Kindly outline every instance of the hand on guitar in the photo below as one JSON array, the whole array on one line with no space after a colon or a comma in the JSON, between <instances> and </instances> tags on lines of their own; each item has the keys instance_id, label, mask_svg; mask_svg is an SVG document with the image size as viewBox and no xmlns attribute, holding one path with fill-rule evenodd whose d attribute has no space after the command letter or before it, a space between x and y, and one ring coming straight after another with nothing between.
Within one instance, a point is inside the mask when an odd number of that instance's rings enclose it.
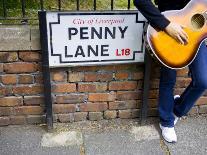
<instances>
[{"instance_id":1,"label":"hand on guitar","mask_svg":"<svg viewBox=\"0 0 207 155\"><path fill-rule=\"evenodd\" d=\"M176 23L172 23L172 22L165 28L165 32L173 38L180 43L184 45L188 43L188 37L187 33L183 30L184 27Z\"/></svg>"}]
</instances>

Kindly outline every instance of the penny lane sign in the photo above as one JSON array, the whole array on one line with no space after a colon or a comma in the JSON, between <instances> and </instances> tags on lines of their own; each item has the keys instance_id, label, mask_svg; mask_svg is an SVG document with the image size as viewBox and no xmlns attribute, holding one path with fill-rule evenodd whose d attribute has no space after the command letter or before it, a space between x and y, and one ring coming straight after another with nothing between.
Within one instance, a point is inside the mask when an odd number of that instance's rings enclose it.
<instances>
[{"instance_id":1,"label":"penny lane sign","mask_svg":"<svg viewBox=\"0 0 207 155\"><path fill-rule=\"evenodd\" d=\"M46 106L46 119L48 130L52 130L53 126L52 98L51 93L50 72L50 68L61 67L86 66L93 65L100 65L142 62L144 61L144 47L143 30L146 24L144 17L137 11L126 11L94 12L48 12L43 10L39 11L39 15L40 37L42 53L42 67L44 86L44 99ZM143 95L145 96L143 100L147 101L147 95ZM144 80L146 84L148 80ZM149 92L147 90L143 92Z\"/></svg>"},{"instance_id":2,"label":"penny lane sign","mask_svg":"<svg viewBox=\"0 0 207 155\"><path fill-rule=\"evenodd\" d=\"M143 62L144 60L143 30L145 23L143 16L137 11L112 11L110 12L46 12L47 36L49 63L49 67L64 67L90 65L100 65L124 63Z\"/></svg>"}]
</instances>

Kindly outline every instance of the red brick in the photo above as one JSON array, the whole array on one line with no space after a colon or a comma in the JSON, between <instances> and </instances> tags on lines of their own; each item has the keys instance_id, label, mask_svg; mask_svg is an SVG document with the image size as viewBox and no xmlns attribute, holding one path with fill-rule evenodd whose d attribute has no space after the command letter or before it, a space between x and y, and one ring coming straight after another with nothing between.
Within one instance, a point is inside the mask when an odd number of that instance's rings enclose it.
<instances>
[{"instance_id":1,"label":"red brick","mask_svg":"<svg viewBox=\"0 0 207 155\"><path fill-rule=\"evenodd\" d=\"M153 72L151 74L151 78L160 78L160 67L154 68L153 66L152 70Z\"/></svg>"},{"instance_id":2,"label":"red brick","mask_svg":"<svg viewBox=\"0 0 207 155\"><path fill-rule=\"evenodd\" d=\"M103 113L101 112L89 112L89 120L94 121L102 120L103 118Z\"/></svg>"},{"instance_id":3,"label":"red brick","mask_svg":"<svg viewBox=\"0 0 207 155\"><path fill-rule=\"evenodd\" d=\"M33 76L32 75L24 74L26 75L21 74L23 75L19 75L19 82L17 83L22 84L32 84L34 80L33 81Z\"/></svg>"},{"instance_id":4,"label":"red brick","mask_svg":"<svg viewBox=\"0 0 207 155\"><path fill-rule=\"evenodd\" d=\"M177 70L177 76L187 77L188 75L188 73L189 69L187 68L185 69Z\"/></svg>"},{"instance_id":5,"label":"red brick","mask_svg":"<svg viewBox=\"0 0 207 155\"><path fill-rule=\"evenodd\" d=\"M131 76L131 79L134 80L140 80L144 78L144 76L143 72L133 72Z\"/></svg>"},{"instance_id":6,"label":"red brick","mask_svg":"<svg viewBox=\"0 0 207 155\"><path fill-rule=\"evenodd\" d=\"M53 122L56 122L54 123L58 122L58 114L54 114L53 112Z\"/></svg>"},{"instance_id":7,"label":"red brick","mask_svg":"<svg viewBox=\"0 0 207 155\"><path fill-rule=\"evenodd\" d=\"M108 90L107 89L107 83L79 83L78 86L78 91L81 92L100 92Z\"/></svg>"},{"instance_id":8,"label":"red brick","mask_svg":"<svg viewBox=\"0 0 207 155\"><path fill-rule=\"evenodd\" d=\"M84 79L84 73L82 72L69 72L68 77L68 81L71 82L77 82L85 80Z\"/></svg>"},{"instance_id":9,"label":"red brick","mask_svg":"<svg viewBox=\"0 0 207 155\"><path fill-rule=\"evenodd\" d=\"M100 66L99 70L106 71L116 71L117 69L116 70L116 65L108 65L104 66Z\"/></svg>"},{"instance_id":10,"label":"red brick","mask_svg":"<svg viewBox=\"0 0 207 155\"><path fill-rule=\"evenodd\" d=\"M43 65L42 67L42 62L35 63L38 65L36 65L38 73L39 72L43 72L42 69Z\"/></svg>"},{"instance_id":11,"label":"red brick","mask_svg":"<svg viewBox=\"0 0 207 155\"><path fill-rule=\"evenodd\" d=\"M110 71L117 71L117 70L121 71L125 70L123 71L133 71L137 70L137 64L119 64L115 65L111 65L103 66L99 67L99 70Z\"/></svg>"},{"instance_id":12,"label":"red brick","mask_svg":"<svg viewBox=\"0 0 207 155\"><path fill-rule=\"evenodd\" d=\"M36 64L34 63L20 62L17 62L13 63L8 63L4 64L4 69L6 73L30 73L38 71L36 70L38 69Z\"/></svg>"},{"instance_id":13,"label":"red brick","mask_svg":"<svg viewBox=\"0 0 207 155\"><path fill-rule=\"evenodd\" d=\"M66 82L67 80L67 76L66 72L62 71L56 71L51 73L51 77L52 81L59 82Z\"/></svg>"},{"instance_id":14,"label":"red brick","mask_svg":"<svg viewBox=\"0 0 207 155\"><path fill-rule=\"evenodd\" d=\"M151 80L150 84L150 88L153 89L158 89L159 87L159 81L161 80L157 79L152 79L154 80Z\"/></svg>"},{"instance_id":15,"label":"red brick","mask_svg":"<svg viewBox=\"0 0 207 155\"><path fill-rule=\"evenodd\" d=\"M19 107L14 107L14 114L17 115L34 115L43 114L44 112L45 107L44 109L44 107L36 106L21 106Z\"/></svg>"},{"instance_id":16,"label":"red brick","mask_svg":"<svg viewBox=\"0 0 207 155\"><path fill-rule=\"evenodd\" d=\"M193 106L195 107L192 107L190 111L189 110L188 115L192 116L193 115L197 115L199 112L198 106Z\"/></svg>"},{"instance_id":17,"label":"red brick","mask_svg":"<svg viewBox=\"0 0 207 155\"><path fill-rule=\"evenodd\" d=\"M112 111L106 110L108 111L104 111L104 118L107 119L115 119L117 116L117 111Z\"/></svg>"},{"instance_id":18,"label":"red brick","mask_svg":"<svg viewBox=\"0 0 207 155\"><path fill-rule=\"evenodd\" d=\"M118 117L121 118L131 118L131 110L119 110L118 113Z\"/></svg>"},{"instance_id":19,"label":"red brick","mask_svg":"<svg viewBox=\"0 0 207 155\"><path fill-rule=\"evenodd\" d=\"M78 112L74 113L74 121L82 121L87 120L87 117L88 113L86 112Z\"/></svg>"},{"instance_id":20,"label":"red brick","mask_svg":"<svg viewBox=\"0 0 207 155\"><path fill-rule=\"evenodd\" d=\"M159 93L158 89L154 90L150 90L149 93L149 98L158 98Z\"/></svg>"},{"instance_id":21,"label":"red brick","mask_svg":"<svg viewBox=\"0 0 207 155\"><path fill-rule=\"evenodd\" d=\"M117 100L130 100L137 99L141 99L142 95L142 92L140 91L118 91L117 94Z\"/></svg>"},{"instance_id":22,"label":"red brick","mask_svg":"<svg viewBox=\"0 0 207 155\"><path fill-rule=\"evenodd\" d=\"M9 117L0 117L0 126L4 126L9 125L9 120L10 122Z\"/></svg>"},{"instance_id":23,"label":"red brick","mask_svg":"<svg viewBox=\"0 0 207 155\"><path fill-rule=\"evenodd\" d=\"M143 83L144 85L143 80L139 80L138 82L137 80L137 89L142 90L143 88Z\"/></svg>"},{"instance_id":24,"label":"red brick","mask_svg":"<svg viewBox=\"0 0 207 155\"><path fill-rule=\"evenodd\" d=\"M36 52L19 52L19 58L24 61L32 62L36 62L41 60L41 56L40 53Z\"/></svg>"},{"instance_id":25,"label":"red brick","mask_svg":"<svg viewBox=\"0 0 207 155\"><path fill-rule=\"evenodd\" d=\"M60 122L64 123L69 122L74 122L74 114L72 113L68 113L70 114L58 114L58 118Z\"/></svg>"},{"instance_id":26,"label":"red brick","mask_svg":"<svg viewBox=\"0 0 207 155\"><path fill-rule=\"evenodd\" d=\"M110 110L114 110L129 109L134 109L138 108L138 101L134 100L128 100L126 101L119 101L109 102L109 108Z\"/></svg>"},{"instance_id":27,"label":"red brick","mask_svg":"<svg viewBox=\"0 0 207 155\"><path fill-rule=\"evenodd\" d=\"M93 73L85 73L84 77L84 81L93 82L94 81L98 81L99 80L98 75L99 74L95 72Z\"/></svg>"},{"instance_id":28,"label":"red brick","mask_svg":"<svg viewBox=\"0 0 207 155\"><path fill-rule=\"evenodd\" d=\"M110 82L109 85L109 90L133 90L137 88L137 82L135 81L123 81L117 82L118 81L114 82Z\"/></svg>"},{"instance_id":29,"label":"red brick","mask_svg":"<svg viewBox=\"0 0 207 155\"><path fill-rule=\"evenodd\" d=\"M185 89L186 88L175 88L174 90L174 94L178 94L179 95L183 93Z\"/></svg>"},{"instance_id":30,"label":"red brick","mask_svg":"<svg viewBox=\"0 0 207 155\"><path fill-rule=\"evenodd\" d=\"M25 116L10 116L10 124L15 125L19 125L26 124L26 120Z\"/></svg>"},{"instance_id":31,"label":"red brick","mask_svg":"<svg viewBox=\"0 0 207 155\"><path fill-rule=\"evenodd\" d=\"M19 60L18 59L18 57L17 52L0 52L0 62L11 62Z\"/></svg>"},{"instance_id":32,"label":"red brick","mask_svg":"<svg viewBox=\"0 0 207 155\"><path fill-rule=\"evenodd\" d=\"M102 81L111 81L113 78L113 73L112 72L108 72L100 73L95 72L91 73L85 73L84 80L85 81L89 82Z\"/></svg>"},{"instance_id":33,"label":"red brick","mask_svg":"<svg viewBox=\"0 0 207 155\"><path fill-rule=\"evenodd\" d=\"M113 73L111 72L107 72L103 73L99 73L98 76L98 81L109 81L113 80Z\"/></svg>"},{"instance_id":34,"label":"red brick","mask_svg":"<svg viewBox=\"0 0 207 155\"><path fill-rule=\"evenodd\" d=\"M119 110L118 113L119 118L127 119L130 118L135 118L139 117L140 113L140 110L138 109L130 109L128 110Z\"/></svg>"},{"instance_id":35,"label":"red brick","mask_svg":"<svg viewBox=\"0 0 207 155\"><path fill-rule=\"evenodd\" d=\"M66 94L68 95L64 95L56 96L56 103L61 104L65 104L65 103L69 104L76 103L82 103L86 101L87 99L87 95L85 94Z\"/></svg>"},{"instance_id":36,"label":"red brick","mask_svg":"<svg viewBox=\"0 0 207 155\"><path fill-rule=\"evenodd\" d=\"M197 100L196 105L207 105L207 97L201 97Z\"/></svg>"},{"instance_id":37,"label":"red brick","mask_svg":"<svg viewBox=\"0 0 207 155\"><path fill-rule=\"evenodd\" d=\"M35 76L34 74L34 79L35 79L34 83L42 84L43 82L43 78L42 74L36 74Z\"/></svg>"},{"instance_id":38,"label":"red brick","mask_svg":"<svg viewBox=\"0 0 207 155\"><path fill-rule=\"evenodd\" d=\"M28 124L39 124L47 122L45 121L45 117L41 115L28 115L27 117L26 115L26 120Z\"/></svg>"},{"instance_id":39,"label":"red brick","mask_svg":"<svg viewBox=\"0 0 207 155\"><path fill-rule=\"evenodd\" d=\"M0 106L14 106L23 105L23 101L22 97L9 96L11 97L6 97L0 98Z\"/></svg>"},{"instance_id":40,"label":"red brick","mask_svg":"<svg viewBox=\"0 0 207 155\"><path fill-rule=\"evenodd\" d=\"M76 106L73 104L53 104L53 107L54 113L72 113L76 111Z\"/></svg>"},{"instance_id":41,"label":"red brick","mask_svg":"<svg viewBox=\"0 0 207 155\"><path fill-rule=\"evenodd\" d=\"M94 103L80 104L80 111L85 112L92 111L96 112L105 111L108 107L107 103L105 102L101 102L99 103Z\"/></svg>"},{"instance_id":42,"label":"red brick","mask_svg":"<svg viewBox=\"0 0 207 155\"><path fill-rule=\"evenodd\" d=\"M116 94L112 92L113 93L90 93L89 95L89 99L87 100L92 101L114 101L116 97Z\"/></svg>"},{"instance_id":43,"label":"red brick","mask_svg":"<svg viewBox=\"0 0 207 155\"><path fill-rule=\"evenodd\" d=\"M14 114L13 113L13 108L11 107L0 107L0 116L6 116Z\"/></svg>"},{"instance_id":44,"label":"red brick","mask_svg":"<svg viewBox=\"0 0 207 155\"><path fill-rule=\"evenodd\" d=\"M52 86L52 91L55 93L63 93L72 92L76 92L76 84L72 83L68 83L64 84L56 84Z\"/></svg>"},{"instance_id":45,"label":"red brick","mask_svg":"<svg viewBox=\"0 0 207 155\"><path fill-rule=\"evenodd\" d=\"M178 78L177 78L175 87L180 88L185 88L190 84L191 80L191 78L188 78L180 77Z\"/></svg>"},{"instance_id":46,"label":"red brick","mask_svg":"<svg viewBox=\"0 0 207 155\"><path fill-rule=\"evenodd\" d=\"M149 102L149 106L150 108L154 108L158 106L158 99L149 99L148 102Z\"/></svg>"},{"instance_id":47,"label":"red brick","mask_svg":"<svg viewBox=\"0 0 207 155\"><path fill-rule=\"evenodd\" d=\"M3 63L0 63L0 73L3 72Z\"/></svg>"},{"instance_id":48,"label":"red brick","mask_svg":"<svg viewBox=\"0 0 207 155\"><path fill-rule=\"evenodd\" d=\"M158 116L158 112L157 108L150 108L148 112L148 116L153 117L157 117Z\"/></svg>"},{"instance_id":49,"label":"red brick","mask_svg":"<svg viewBox=\"0 0 207 155\"><path fill-rule=\"evenodd\" d=\"M2 83L6 85L11 84L16 84L17 82L17 76L12 74L5 74L7 75L2 75L1 78Z\"/></svg>"},{"instance_id":50,"label":"red brick","mask_svg":"<svg viewBox=\"0 0 207 155\"><path fill-rule=\"evenodd\" d=\"M43 86L39 85L33 85L29 86L19 86L13 87L13 92L14 94L23 95L31 95L43 93Z\"/></svg>"},{"instance_id":51,"label":"red brick","mask_svg":"<svg viewBox=\"0 0 207 155\"><path fill-rule=\"evenodd\" d=\"M5 95L6 91L7 90L3 87L0 87L0 96L1 96Z\"/></svg>"},{"instance_id":52,"label":"red brick","mask_svg":"<svg viewBox=\"0 0 207 155\"><path fill-rule=\"evenodd\" d=\"M0 86L0 96L7 96L12 95L12 91L11 87L4 87Z\"/></svg>"},{"instance_id":53,"label":"red brick","mask_svg":"<svg viewBox=\"0 0 207 155\"><path fill-rule=\"evenodd\" d=\"M140 117L140 109L131 109L131 118L136 118Z\"/></svg>"},{"instance_id":54,"label":"red brick","mask_svg":"<svg viewBox=\"0 0 207 155\"><path fill-rule=\"evenodd\" d=\"M76 67L72 68L72 71L77 71L81 72L88 71L93 71L94 72L100 70L100 66L79 66L81 67Z\"/></svg>"},{"instance_id":55,"label":"red brick","mask_svg":"<svg viewBox=\"0 0 207 155\"><path fill-rule=\"evenodd\" d=\"M122 80L130 78L129 77L129 73L125 72L119 72L115 74L115 76L117 80Z\"/></svg>"},{"instance_id":56,"label":"red brick","mask_svg":"<svg viewBox=\"0 0 207 155\"><path fill-rule=\"evenodd\" d=\"M200 105L199 108L199 114L206 114L207 112L207 105Z\"/></svg>"},{"instance_id":57,"label":"red brick","mask_svg":"<svg viewBox=\"0 0 207 155\"><path fill-rule=\"evenodd\" d=\"M24 96L24 105L43 105L44 103L44 97L42 96Z\"/></svg>"}]
</instances>

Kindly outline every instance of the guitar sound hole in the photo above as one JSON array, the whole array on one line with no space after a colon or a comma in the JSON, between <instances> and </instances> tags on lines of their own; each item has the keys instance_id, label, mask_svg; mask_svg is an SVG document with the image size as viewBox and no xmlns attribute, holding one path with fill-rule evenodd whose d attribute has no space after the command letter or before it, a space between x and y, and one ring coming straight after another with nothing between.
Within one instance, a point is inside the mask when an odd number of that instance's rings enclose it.
<instances>
[{"instance_id":1,"label":"guitar sound hole","mask_svg":"<svg viewBox=\"0 0 207 155\"><path fill-rule=\"evenodd\" d=\"M205 22L205 17L201 14L197 14L193 15L191 19L191 23L194 29L200 29L204 26Z\"/></svg>"}]
</instances>

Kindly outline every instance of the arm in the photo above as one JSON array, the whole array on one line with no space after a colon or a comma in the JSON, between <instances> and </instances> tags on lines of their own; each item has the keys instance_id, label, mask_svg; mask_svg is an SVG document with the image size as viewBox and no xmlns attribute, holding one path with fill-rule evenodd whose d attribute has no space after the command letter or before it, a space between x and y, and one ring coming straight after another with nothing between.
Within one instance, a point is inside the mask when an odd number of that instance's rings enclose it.
<instances>
[{"instance_id":1,"label":"arm","mask_svg":"<svg viewBox=\"0 0 207 155\"><path fill-rule=\"evenodd\" d=\"M151 26L158 29L163 30L169 35L180 43L183 44L187 44L188 42L188 36L185 31L184 31L182 26L178 24L170 22L165 16L161 14L159 10L155 7L151 1L152 0L134 0L134 4L137 8L145 17L149 21Z\"/></svg>"},{"instance_id":2,"label":"arm","mask_svg":"<svg viewBox=\"0 0 207 155\"><path fill-rule=\"evenodd\" d=\"M152 0L134 0L134 4L137 8L145 17L150 23L151 26L155 28L157 28L161 30L164 30L170 23L170 21L161 14L159 10L155 7L151 1Z\"/></svg>"}]
</instances>

